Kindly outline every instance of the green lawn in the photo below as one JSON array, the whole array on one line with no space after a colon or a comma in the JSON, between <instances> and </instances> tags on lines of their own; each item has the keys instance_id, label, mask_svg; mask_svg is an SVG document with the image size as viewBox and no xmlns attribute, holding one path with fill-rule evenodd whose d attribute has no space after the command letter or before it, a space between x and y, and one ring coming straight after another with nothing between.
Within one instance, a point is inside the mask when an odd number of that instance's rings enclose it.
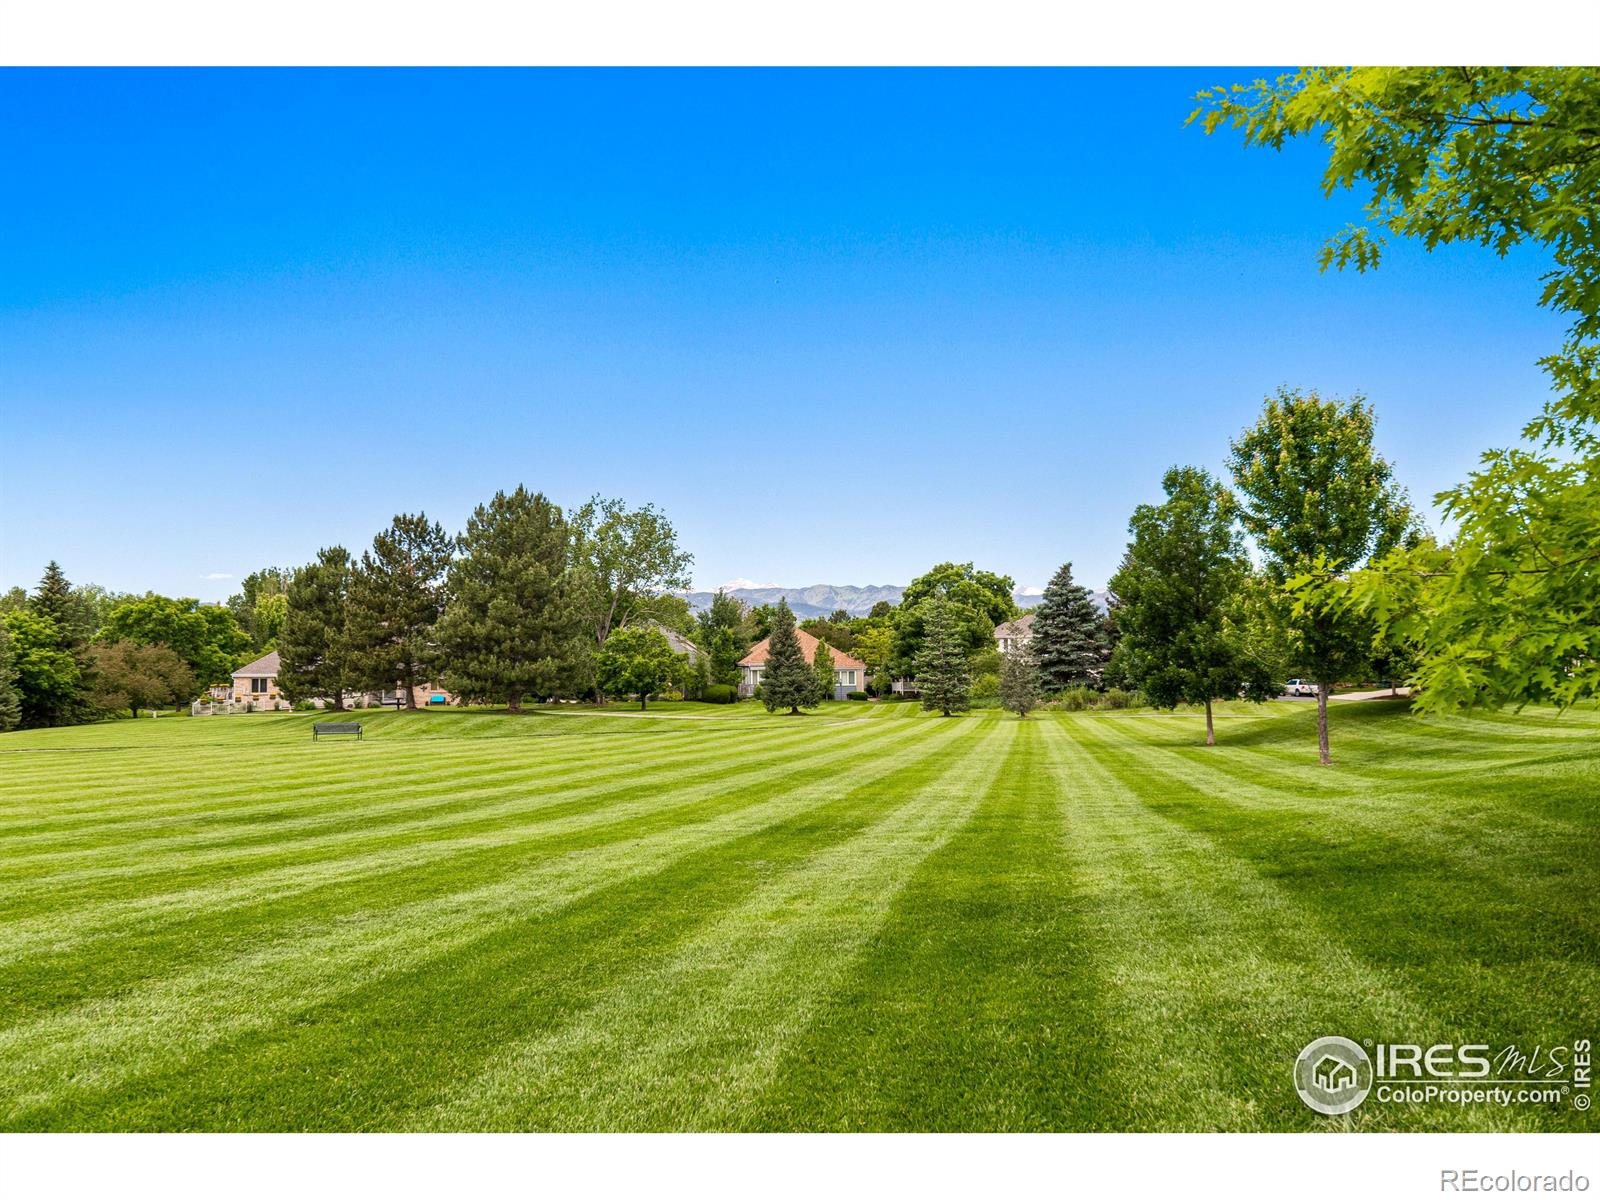
<instances>
[{"instance_id":1,"label":"green lawn","mask_svg":"<svg viewBox=\"0 0 1600 1200\"><path fill-rule=\"evenodd\" d=\"M364 713L366 739L311 742L309 714L131 721L0 737L0 1127L11 1129L1594 1129L1594 1116L1569 1109L1367 1105L1345 1118L1316 1117L1294 1095L1290 1068L1301 1045L1323 1033L1383 1041L1564 1044L1600 1031L1600 716L1580 713L1423 720L1388 702L1336 706L1333 769L1314 766L1313 705L1226 708L1209 751L1193 715L1049 714L1024 723L992 712L943 721L904 705L838 704L799 720L753 707L665 706L645 717L557 712Z\"/></svg>"}]
</instances>

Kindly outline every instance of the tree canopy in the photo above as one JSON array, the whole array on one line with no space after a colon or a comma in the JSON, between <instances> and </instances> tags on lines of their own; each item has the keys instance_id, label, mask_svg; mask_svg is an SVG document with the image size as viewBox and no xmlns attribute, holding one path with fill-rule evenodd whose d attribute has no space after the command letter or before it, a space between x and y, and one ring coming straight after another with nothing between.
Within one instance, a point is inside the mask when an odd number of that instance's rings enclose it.
<instances>
[{"instance_id":1,"label":"tree canopy","mask_svg":"<svg viewBox=\"0 0 1600 1200\"><path fill-rule=\"evenodd\" d=\"M637 695L641 709L645 709L649 695L663 689L677 672L679 662L663 633L652 627L639 626L614 630L597 655L597 676L601 690L614 695Z\"/></svg>"},{"instance_id":2,"label":"tree canopy","mask_svg":"<svg viewBox=\"0 0 1600 1200\"><path fill-rule=\"evenodd\" d=\"M914 663L922 708L927 711L937 710L947 717L970 708L971 679L964 640L966 616L957 603L937 594L923 601L925 634Z\"/></svg>"},{"instance_id":3,"label":"tree canopy","mask_svg":"<svg viewBox=\"0 0 1600 1200\"><path fill-rule=\"evenodd\" d=\"M452 558L454 542L439 525L421 513L396 515L389 528L379 533L350 576L347 593L345 643L347 668L351 680L366 688L387 689L402 684L406 707L416 708L414 688L426 683L439 666L434 628L444 606L446 574Z\"/></svg>"},{"instance_id":4,"label":"tree canopy","mask_svg":"<svg viewBox=\"0 0 1600 1200\"><path fill-rule=\"evenodd\" d=\"M762 703L770 713L786 706L792 714L798 714L801 707L812 707L816 702L816 676L811 666L805 662L798 638L793 614L785 599L781 599L773 611L772 628L768 643L768 652L760 683Z\"/></svg>"},{"instance_id":5,"label":"tree canopy","mask_svg":"<svg viewBox=\"0 0 1600 1200\"><path fill-rule=\"evenodd\" d=\"M185 662L200 686L226 683L251 649L250 637L239 626L230 610L220 605L203 605L195 598L172 598L151 594L120 602L108 615L99 635L103 642L129 641L139 645L166 645Z\"/></svg>"},{"instance_id":6,"label":"tree canopy","mask_svg":"<svg viewBox=\"0 0 1600 1200\"><path fill-rule=\"evenodd\" d=\"M924 602L936 598L948 602L952 634L965 652L974 652L992 644L994 627L1019 613L1013 599L1014 582L1011 577L979 570L971 562L960 564L945 562L934 567L907 585L895 614L894 665L899 674L909 674L926 638Z\"/></svg>"},{"instance_id":7,"label":"tree canopy","mask_svg":"<svg viewBox=\"0 0 1600 1200\"><path fill-rule=\"evenodd\" d=\"M1030 654L1037 664L1042 686L1051 692L1098 683L1108 652L1103 621L1089 590L1073 581L1071 563L1065 563L1053 575L1033 616L1029 646Z\"/></svg>"}]
</instances>

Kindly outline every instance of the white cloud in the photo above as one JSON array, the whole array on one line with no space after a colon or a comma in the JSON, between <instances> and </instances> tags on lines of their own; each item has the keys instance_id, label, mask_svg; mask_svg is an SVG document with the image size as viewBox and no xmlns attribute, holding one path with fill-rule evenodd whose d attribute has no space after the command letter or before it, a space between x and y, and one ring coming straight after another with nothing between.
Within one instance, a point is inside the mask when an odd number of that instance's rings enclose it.
<instances>
[{"instance_id":1,"label":"white cloud","mask_svg":"<svg viewBox=\"0 0 1600 1200\"><path fill-rule=\"evenodd\" d=\"M759 589L776 588L782 586L774 583L765 583L752 581L744 578L737 578L719 585L720 590L731 592L738 589Z\"/></svg>"},{"instance_id":2,"label":"white cloud","mask_svg":"<svg viewBox=\"0 0 1600 1200\"><path fill-rule=\"evenodd\" d=\"M228 580L233 578L233 574L221 572L210 572L202 575L201 579L213 581Z\"/></svg>"},{"instance_id":3,"label":"white cloud","mask_svg":"<svg viewBox=\"0 0 1600 1200\"><path fill-rule=\"evenodd\" d=\"M1026 586L1018 590L1016 594L1030 597L1043 595L1043 589L1032 586Z\"/></svg>"}]
</instances>

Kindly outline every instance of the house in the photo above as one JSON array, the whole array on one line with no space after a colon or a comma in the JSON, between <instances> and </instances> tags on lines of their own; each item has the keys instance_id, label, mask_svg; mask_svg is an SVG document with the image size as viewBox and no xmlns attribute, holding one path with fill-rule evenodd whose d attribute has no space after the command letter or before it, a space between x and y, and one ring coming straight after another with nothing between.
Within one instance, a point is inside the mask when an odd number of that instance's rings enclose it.
<instances>
[{"instance_id":1,"label":"house","mask_svg":"<svg viewBox=\"0 0 1600 1200\"><path fill-rule=\"evenodd\" d=\"M994 632L998 651L1004 655L1015 648L1019 649L1027 644L1031 639L1031 630L1036 613L1030 612L1018 618L998 625Z\"/></svg>"},{"instance_id":2,"label":"house","mask_svg":"<svg viewBox=\"0 0 1600 1200\"><path fill-rule=\"evenodd\" d=\"M258 709L277 709L290 707L288 700L280 694L277 678L280 662L278 651L273 651L239 668L232 673L232 686L230 698L236 704L251 703Z\"/></svg>"},{"instance_id":3,"label":"house","mask_svg":"<svg viewBox=\"0 0 1600 1200\"><path fill-rule=\"evenodd\" d=\"M1313 1077L1318 1086L1329 1092L1340 1092L1357 1085L1357 1073L1352 1065L1332 1055L1326 1055L1314 1066Z\"/></svg>"},{"instance_id":4,"label":"house","mask_svg":"<svg viewBox=\"0 0 1600 1200\"><path fill-rule=\"evenodd\" d=\"M866 681L866 664L835 648L829 647L834 663L834 700L846 699L849 692L863 689ZM770 638L758 642L739 663L741 673L740 696L751 696L760 684L768 655ZM819 642L815 637L803 630L796 629L796 634L806 664L813 662Z\"/></svg>"},{"instance_id":5,"label":"house","mask_svg":"<svg viewBox=\"0 0 1600 1200\"><path fill-rule=\"evenodd\" d=\"M288 709L292 706L279 690L277 678L280 667L279 653L274 650L233 672L231 690L218 697L216 688L212 688L213 699L230 700L236 704L250 703L258 710ZM405 688L398 683L388 690L344 694L344 707L402 707L405 700ZM454 694L433 683L424 683L411 688L418 708L457 704L460 700ZM316 700L318 707L324 707L323 700Z\"/></svg>"},{"instance_id":6,"label":"house","mask_svg":"<svg viewBox=\"0 0 1600 1200\"><path fill-rule=\"evenodd\" d=\"M674 655L685 655L691 664L697 662L701 653L700 648L683 635L657 622L652 621L648 624L665 637Z\"/></svg>"}]
</instances>

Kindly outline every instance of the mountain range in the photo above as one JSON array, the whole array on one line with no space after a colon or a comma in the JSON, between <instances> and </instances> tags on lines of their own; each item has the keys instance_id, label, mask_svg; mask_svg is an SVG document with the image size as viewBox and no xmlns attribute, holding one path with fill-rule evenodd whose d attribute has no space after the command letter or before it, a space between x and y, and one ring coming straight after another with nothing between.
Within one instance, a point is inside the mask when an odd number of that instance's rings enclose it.
<instances>
[{"instance_id":1,"label":"mountain range","mask_svg":"<svg viewBox=\"0 0 1600 1200\"><path fill-rule=\"evenodd\" d=\"M866 616L879 601L898 604L904 592L903 585L844 585L816 584L800 587L788 587L739 579L724 585L720 590L752 607L767 604L776 604L780 598L787 598L790 607L799 618L824 617L842 608L852 616ZM715 591L682 592L692 611L699 612L710 606ZM1032 589L1014 593L1013 598L1019 608L1035 607L1040 603L1041 595ZM1103 612L1106 608L1106 592L1095 590L1092 594L1096 606Z\"/></svg>"}]
</instances>

